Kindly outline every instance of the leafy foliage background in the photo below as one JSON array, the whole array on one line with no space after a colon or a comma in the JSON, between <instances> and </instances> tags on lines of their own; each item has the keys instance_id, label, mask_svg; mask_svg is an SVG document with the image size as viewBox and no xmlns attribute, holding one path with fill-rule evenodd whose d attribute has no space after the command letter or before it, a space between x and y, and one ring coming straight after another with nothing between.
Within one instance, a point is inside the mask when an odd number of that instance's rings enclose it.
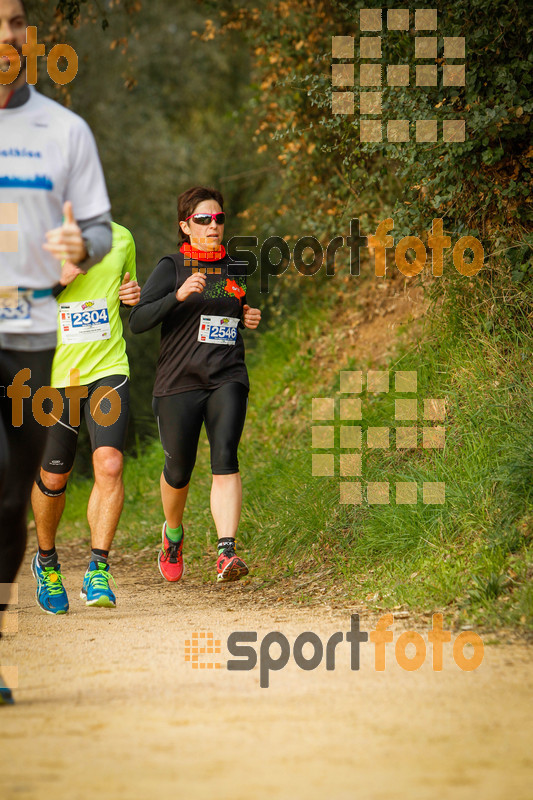
<instances>
[{"instance_id":1,"label":"leafy foliage background","mask_svg":"<svg viewBox=\"0 0 533 800\"><path fill-rule=\"evenodd\" d=\"M264 0L252 4L234 0L197 2L153 0L27 0L32 22L39 25L40 40L71 42L79 56L79 73L71 85L58 90L44 74L39 87L86 117L98 141L116 220L132 229L137 245L139 277L144 281L162 255L176 248L175 199L186 187L201 183L217 185L225 195L229 219L226 235L282 236L290 244L305 235L314 235L325 245L333 236L348 234L350 219L359 217L363 236L373 232L378 221L392 215L395 239L411 233L424 239L434 217L442 217L452 243L467 232L482 240L487 258L483 281L458 281L451 264L432 292L445 296L458 320L476 303L485 303L487 329L514 320L520 327L531 325L532 246L531 167L533 31L529 0L462 0L407 3L403 0L341 2L337 0ZM466 87L432 87L383 87L383 118L466 118L467 139L461 144L407 142L400 144L359 142L358 117L331 114L331 36L358 34L359 8L411 8L427 7L439 9L438 35L466 37ZM158 334L136 338L126 332L132 366L135 415L131 439L155 434L150 402ZM298 276L289 271L267 297L256 294L268 315L295 314L308 295ZM413 63L414 33L384 31L382 64ZM258 275L252 278L251 297L258 291ZM444 63L441 48L436 63Z\"/></svg>"}]
</instances>

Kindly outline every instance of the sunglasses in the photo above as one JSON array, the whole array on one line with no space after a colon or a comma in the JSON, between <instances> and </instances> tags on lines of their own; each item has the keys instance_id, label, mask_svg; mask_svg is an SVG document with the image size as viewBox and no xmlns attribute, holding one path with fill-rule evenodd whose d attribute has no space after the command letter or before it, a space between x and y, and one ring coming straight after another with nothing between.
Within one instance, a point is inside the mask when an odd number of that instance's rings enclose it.
<instances>
[{"instance_id":1,"label":"sunglasses","mask_svg":"<svg viewBox=\"0 0 533 800\"><path fill-rule=\"evenodd\" d=\"M215 220L216 224L220 225L224 224L225 220L225 212L220 212L218 213L196 213L191 215L184 220L187 221L192 218L195 223L201 225L206 226L210 224L213 219Z\"/></svg>"}]
</instances>

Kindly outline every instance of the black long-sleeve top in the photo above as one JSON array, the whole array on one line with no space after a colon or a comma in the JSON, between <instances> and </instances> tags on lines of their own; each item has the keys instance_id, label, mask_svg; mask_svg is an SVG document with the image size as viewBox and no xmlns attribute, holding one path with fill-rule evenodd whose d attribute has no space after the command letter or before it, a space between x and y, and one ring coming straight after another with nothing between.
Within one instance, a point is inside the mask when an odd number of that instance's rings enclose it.
<instances>
[{"instance_id":1,"label":"black long-sleeve top","mask_svg":"<svg viewBox=\"0 0 533 800\"><path fill-rule=\"evenodd\" d=\"M161 339L153 395L159 397L196 389L214 389L227 382L239 382L250 388L244 357L246 352L239 328L235 345L215 344L197 341L202 315L209 315L242 319L242 308L246 301L245 265L233 261L226 255L218 261L198 261L195 267L206 273L206 287L202 293L195 292L183 301L177 301L176 292L192 273L193 266L185 264L182 252L161 258L142 290L140 301L133 309L128 320L133 334L141 333L161 323ZM221 270L218 275L213 270Z\"/></svg>"}]
</instances>

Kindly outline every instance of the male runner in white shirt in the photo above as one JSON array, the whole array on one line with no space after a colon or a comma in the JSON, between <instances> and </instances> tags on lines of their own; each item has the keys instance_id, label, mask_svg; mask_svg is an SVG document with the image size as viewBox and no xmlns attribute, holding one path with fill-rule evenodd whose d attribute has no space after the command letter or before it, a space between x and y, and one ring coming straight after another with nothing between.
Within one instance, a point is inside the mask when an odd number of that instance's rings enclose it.
<instances>
[{"instance_id":1,"label":"male runner in white shirt","mask_svg":"<svg viewBox=\"0 0 533 800\"><path fill-rule=\"evenodd\" d=\"M26 41L27 18L22 0L0 0L0 44L15 48L21 59L20 74L11 84L0 84L0 222L16 228L16 245L0 251L0 343L0 584L12 584L23 558L26 544L26 519L32 485L40 465L48 429L37 422L32 412L32 397L38 388L49 385L51 365L56 344L57 308L51 289L60 279L62 259L72 262L84 271L101 260L111 247L110 204L94 138L87 124L77 115L39 93L26 83L25 58L21 50ZM8 47L0 57L0 70L5 73L10 66ZM12 702L11 692L0 683L0 702ZM13 417L16 408L22 408L22 420ZM6 606L1 602L0 615Z\"/></svg>"}]
</instances>

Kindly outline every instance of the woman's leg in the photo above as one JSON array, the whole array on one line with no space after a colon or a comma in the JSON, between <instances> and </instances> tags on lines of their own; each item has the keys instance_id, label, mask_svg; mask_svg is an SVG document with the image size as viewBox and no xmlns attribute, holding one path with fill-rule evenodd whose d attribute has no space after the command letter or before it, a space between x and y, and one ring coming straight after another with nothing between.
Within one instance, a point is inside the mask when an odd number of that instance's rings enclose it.
<instances>
[{"instance_id":1,"label":"woman's leg","mask_svg":"<svg viewBox=\"0 0 533 800\"><path fill-rule=\"evenodd\" d=\"M196 457L199 436L203 419L202 404L205 400L206 392L200 391L192 391L161 398L154 398L153 407L157 419L161 441L165 454L165 465L160 481L161 495L165 518L162 531L162 546L158 556L158 565L160 573L167 581L174 582L179 581L183 574L183 531L182 522L189 484Z\"/></svg>"},{"instance_id":2,"label":"woman's leg","mask_svg":"<svg viewBox=\"0 0 533 800\"><path fill-rule=\"evenodd\" d=\"M225 384L211 392L205 407L204 418L211 451L211 464L213 476L211 495L211 510L217 530L218 538L234 538L239 524L242 502L242 488L237 454L246 414L248 390L244 385L234 382Z\"/></svg>"},{"instance_id":3,"label":"woman's leg","mask_svg":"<svg viewBox=\"0 0 533 800\"><path fill-rule=\"evenodd\" d=\"M163 472L160 479L161 497L165 519L169 527L176 530L182 523L183 517L189 486L189 484L182 488L176 489L168 484Z\"/></svg>"},{"instance_id":4,"label":"woman's leg","mask_svg":"<svg viewBox=\"0 0 533 800\"><path fill-rule=\"evenodd\" d=\"M222 475L213 473L213 477L210 500L211 511L216 527L218 538L235 538L240 518L242 503L242 485L240 473Z\"/></svg>"},{"instance_id":5,"label":"woman's leg","mask_svg":"<svg viewBox=\"0 0 533 800\"><path fill-rule=\"evenodd\" d=\"M198 443L203 417L202 405L205 399L206 392L196 390L160 398L154 398L153 407L158 424L160 437L165 455L165 464L160 481L162 503L166 521L170 528L175 529L181 525L187 497L190 479L195 463Z\"/></svg>"}]
</instances>

